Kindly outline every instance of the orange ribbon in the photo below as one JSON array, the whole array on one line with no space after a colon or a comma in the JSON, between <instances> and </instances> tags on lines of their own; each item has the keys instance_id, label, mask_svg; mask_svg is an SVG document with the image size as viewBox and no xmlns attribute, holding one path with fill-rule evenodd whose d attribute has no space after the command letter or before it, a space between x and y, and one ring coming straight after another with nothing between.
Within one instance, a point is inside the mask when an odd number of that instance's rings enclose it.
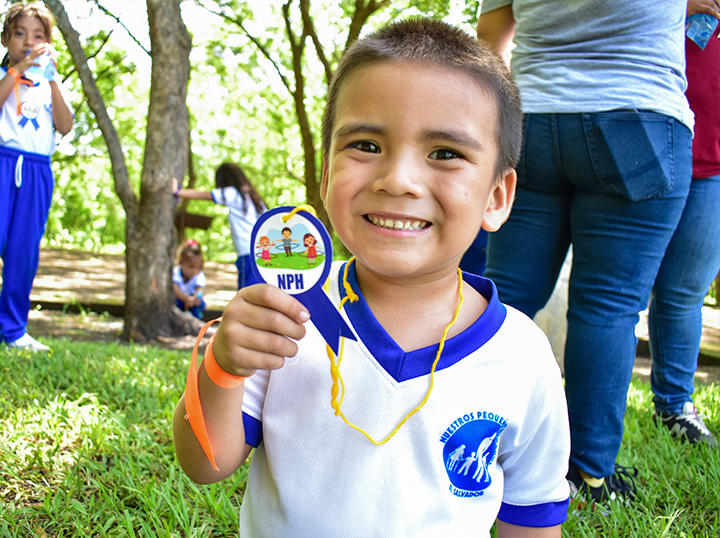
<instances>
[{"instance_id":1,"label":"orange ribbon","mask_svg":"<svg viewBox=\"0 0 720 538\"><path fill-rule=\"evenodd\" d=\"M185 417L189 422L194 433L215 470L219 471L213 455L204 419L199 392L198 366L197 361L198 349L203 337L207 330L213 323L221 321L222 316L205 324L199 332L192 354L186 382L185 401L186 414ZM212 342L207 345L206 351L212 348Z\"/></svg>"},{"instance_id":2,"label":"orange ribbon","mask_svg":"<svg viewBox=\"0 0 720 538\"><path fill-rule=\"evenodd\" d=\"M30 80L24 79L16 69L11 66L6 72L15 78L14 91L17 107L17 115L21 115L22 108L22 104L20 90L20 85L23 84L33 87L34 85Z\"/></svg>"}]
</instances>

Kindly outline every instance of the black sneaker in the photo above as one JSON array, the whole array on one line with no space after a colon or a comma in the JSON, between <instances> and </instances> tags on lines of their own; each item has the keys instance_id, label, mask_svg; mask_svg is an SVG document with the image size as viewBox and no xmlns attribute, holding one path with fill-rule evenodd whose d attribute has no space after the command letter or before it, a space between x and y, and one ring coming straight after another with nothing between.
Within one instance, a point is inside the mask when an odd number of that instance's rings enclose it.
<instances>
[{"instance_id":1,"label":"black sneaker","mask_svg":"<svg viewBox=\"0 0 720 538\"><path fill-rule=\"evenodd\" d=\"M684 403L681 414L673 415L657 411L653 413L653 417L656 422L660 421L673 435L687 441L692 444L704 444L711 447L717 447L717 441L710 431L705 425L702 416L697 410L692 401Z\"/></svg>"},{"instance_id":2,"label":"black sneaker","mask_svg":"<svg viewBox=\"0 0 720 538\"><path fill-rule=\"evenodd\" d=\"M614 474L605 478L604 482L600 486L594 487L590 486L583 478L578 468L574 465L570 464L568 473L566 477L570 485L572 499L581 494L588 501L593 501L599 503L605 503L612 500L630 500L634 499L636 493L636 489L634 481L638 474L637 468L633 467L625 467L621 466L616 463L614 468L615 470Z\"/></svg>"}]
</instances>

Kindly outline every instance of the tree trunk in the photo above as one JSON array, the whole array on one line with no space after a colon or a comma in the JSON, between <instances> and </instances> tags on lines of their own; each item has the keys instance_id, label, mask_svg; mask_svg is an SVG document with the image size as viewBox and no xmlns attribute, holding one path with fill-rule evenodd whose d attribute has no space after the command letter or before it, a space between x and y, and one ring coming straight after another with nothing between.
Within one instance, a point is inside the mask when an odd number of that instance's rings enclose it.
<instances>
[{"instance_id":1,"label":"tree trunk","mask_svg":"<svg viewBox=\"0 0 720 538\"><path fill-rule=\"evenodd\" d=\"M180 314L173 306L174 296L172 289L171 270L175 255L175 229L173 225L174 202L170 188L172 176L183 178L187 163L188 145L188 114L186 106L191 40L181 17L180 0L147 0L152 62L150 100L147 123L145 153L141 183L140 201L137 222L128 221L126 228L126 295L124 336L140 341L174 333L178 325L172 321Z\"/></svg>"},{"instance_id":2,"label":"tree trunk","mask_svg":"<svg viewBox=\"0 0 720 538\"><path fill-rule=\"evenodd\" d=\"M152 78L146 137L145 155L139 199L135 194L130 183L122 146L88 64L87 56L60 0L46 0L46 5L53 11L79 74L88 103L96 118L108 148L112 165L115 188L126 214L126 294L124 338L143 341L163 335L183 333L197 328L197 322L175 307L171 279L175 245L175 230L173 223L174 202L170 188L172 176L182 178L187 164L188 142L188 114L186 103L191 41L181 17L180 0L147 0L147 4L152 50Z\"/></svg>"}]
</instances>

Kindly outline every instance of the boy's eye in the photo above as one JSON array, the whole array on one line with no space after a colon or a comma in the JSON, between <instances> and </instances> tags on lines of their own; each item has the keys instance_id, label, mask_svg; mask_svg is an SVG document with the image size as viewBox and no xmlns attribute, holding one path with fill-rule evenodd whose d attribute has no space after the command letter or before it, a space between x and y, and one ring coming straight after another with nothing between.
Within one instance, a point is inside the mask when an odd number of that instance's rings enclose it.
<instances>
[{"instance_id":1,"label":"boy's eye","mask_svg":"<svg viewBox=\"0 0 720 538\"><path fill-rule=\"evenodd\" d=\"M445 148L440 148L430 153L429 158L437 160L446 160L453 159L462 158L461 154L455 151Z\"/></svg>"},{"instance_id":2,"label":"boy's eye","mask_svg":"<svg viewBox=\"0 0 720 538\"><path fill-rule=\"evenodd\" d=\"M348 145L349 148L353 148L363 152L376 153L380 153L380 149L378 145L373 142L365 140L354 142Z\"/></svg>"}]
</instances>

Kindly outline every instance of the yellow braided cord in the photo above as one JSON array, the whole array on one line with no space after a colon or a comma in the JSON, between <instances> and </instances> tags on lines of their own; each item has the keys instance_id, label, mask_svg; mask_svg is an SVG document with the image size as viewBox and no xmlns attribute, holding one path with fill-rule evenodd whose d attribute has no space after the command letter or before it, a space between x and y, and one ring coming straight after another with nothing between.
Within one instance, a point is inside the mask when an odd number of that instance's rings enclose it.
<instances>
[{"instance_id":1,"label":"yellow braided cord","mask_svg":"<svg viewBox=\"0 0 720 538\"><path fill-rule=\"evenodd\" d=\"M345 386L340 373L340 366L344 348L345 338L341 339L339 354L336 362L334 353L328 344L327 351L331 364L331 375L333 383L331 390L331 404L336 416L340 416L346 424L362 434L372 443L377 446L384 444L392 438L409 418L420 410L427 402L434 386L434 374L445 344L449 330L456 323L464 298L462 292L462 273L458 267L458 303L454 316L444 330L435 359L431 367L429 387L423 399L417 407L409 412L387 436L381 441L377 441L361 428L348 420L342 412L341 408L345 393ZM340 302L340 310L348 299L354 303L358 298L347 281L348 268L354 257L346 265L343 278L343 282L346 292L346 297ZM340 400L337 399L340 392Z\"/></svg>"},{"instance_id":2,"label":"yellow braided cord","mask_svg":"<svg viewBox=\"0 0 720 538\"><path fill-rule=\"evenodd\" d=\"M283 222L287 222L293 215L300 211L305 211L311 214L315 217L317 217L316 211L313 206L309 205L299 205L292 210L287 214L282 216Z\"/></svg>"},{"instance_id":3,"label":"yellow braided cord","mask_svg":"<svg viewBox=\"0 0 720 538\"><path fill-rule=\"evenodd\" d=\"M346 264L344 269L343 280L343 284L346 295L345 299L349 299L351 302L355 302L359 298L352 288L348 281L348 275L350 264L356 260L354 255ZM339 308L342 308L342 302Z\"/></svg>"}]
</instances>

